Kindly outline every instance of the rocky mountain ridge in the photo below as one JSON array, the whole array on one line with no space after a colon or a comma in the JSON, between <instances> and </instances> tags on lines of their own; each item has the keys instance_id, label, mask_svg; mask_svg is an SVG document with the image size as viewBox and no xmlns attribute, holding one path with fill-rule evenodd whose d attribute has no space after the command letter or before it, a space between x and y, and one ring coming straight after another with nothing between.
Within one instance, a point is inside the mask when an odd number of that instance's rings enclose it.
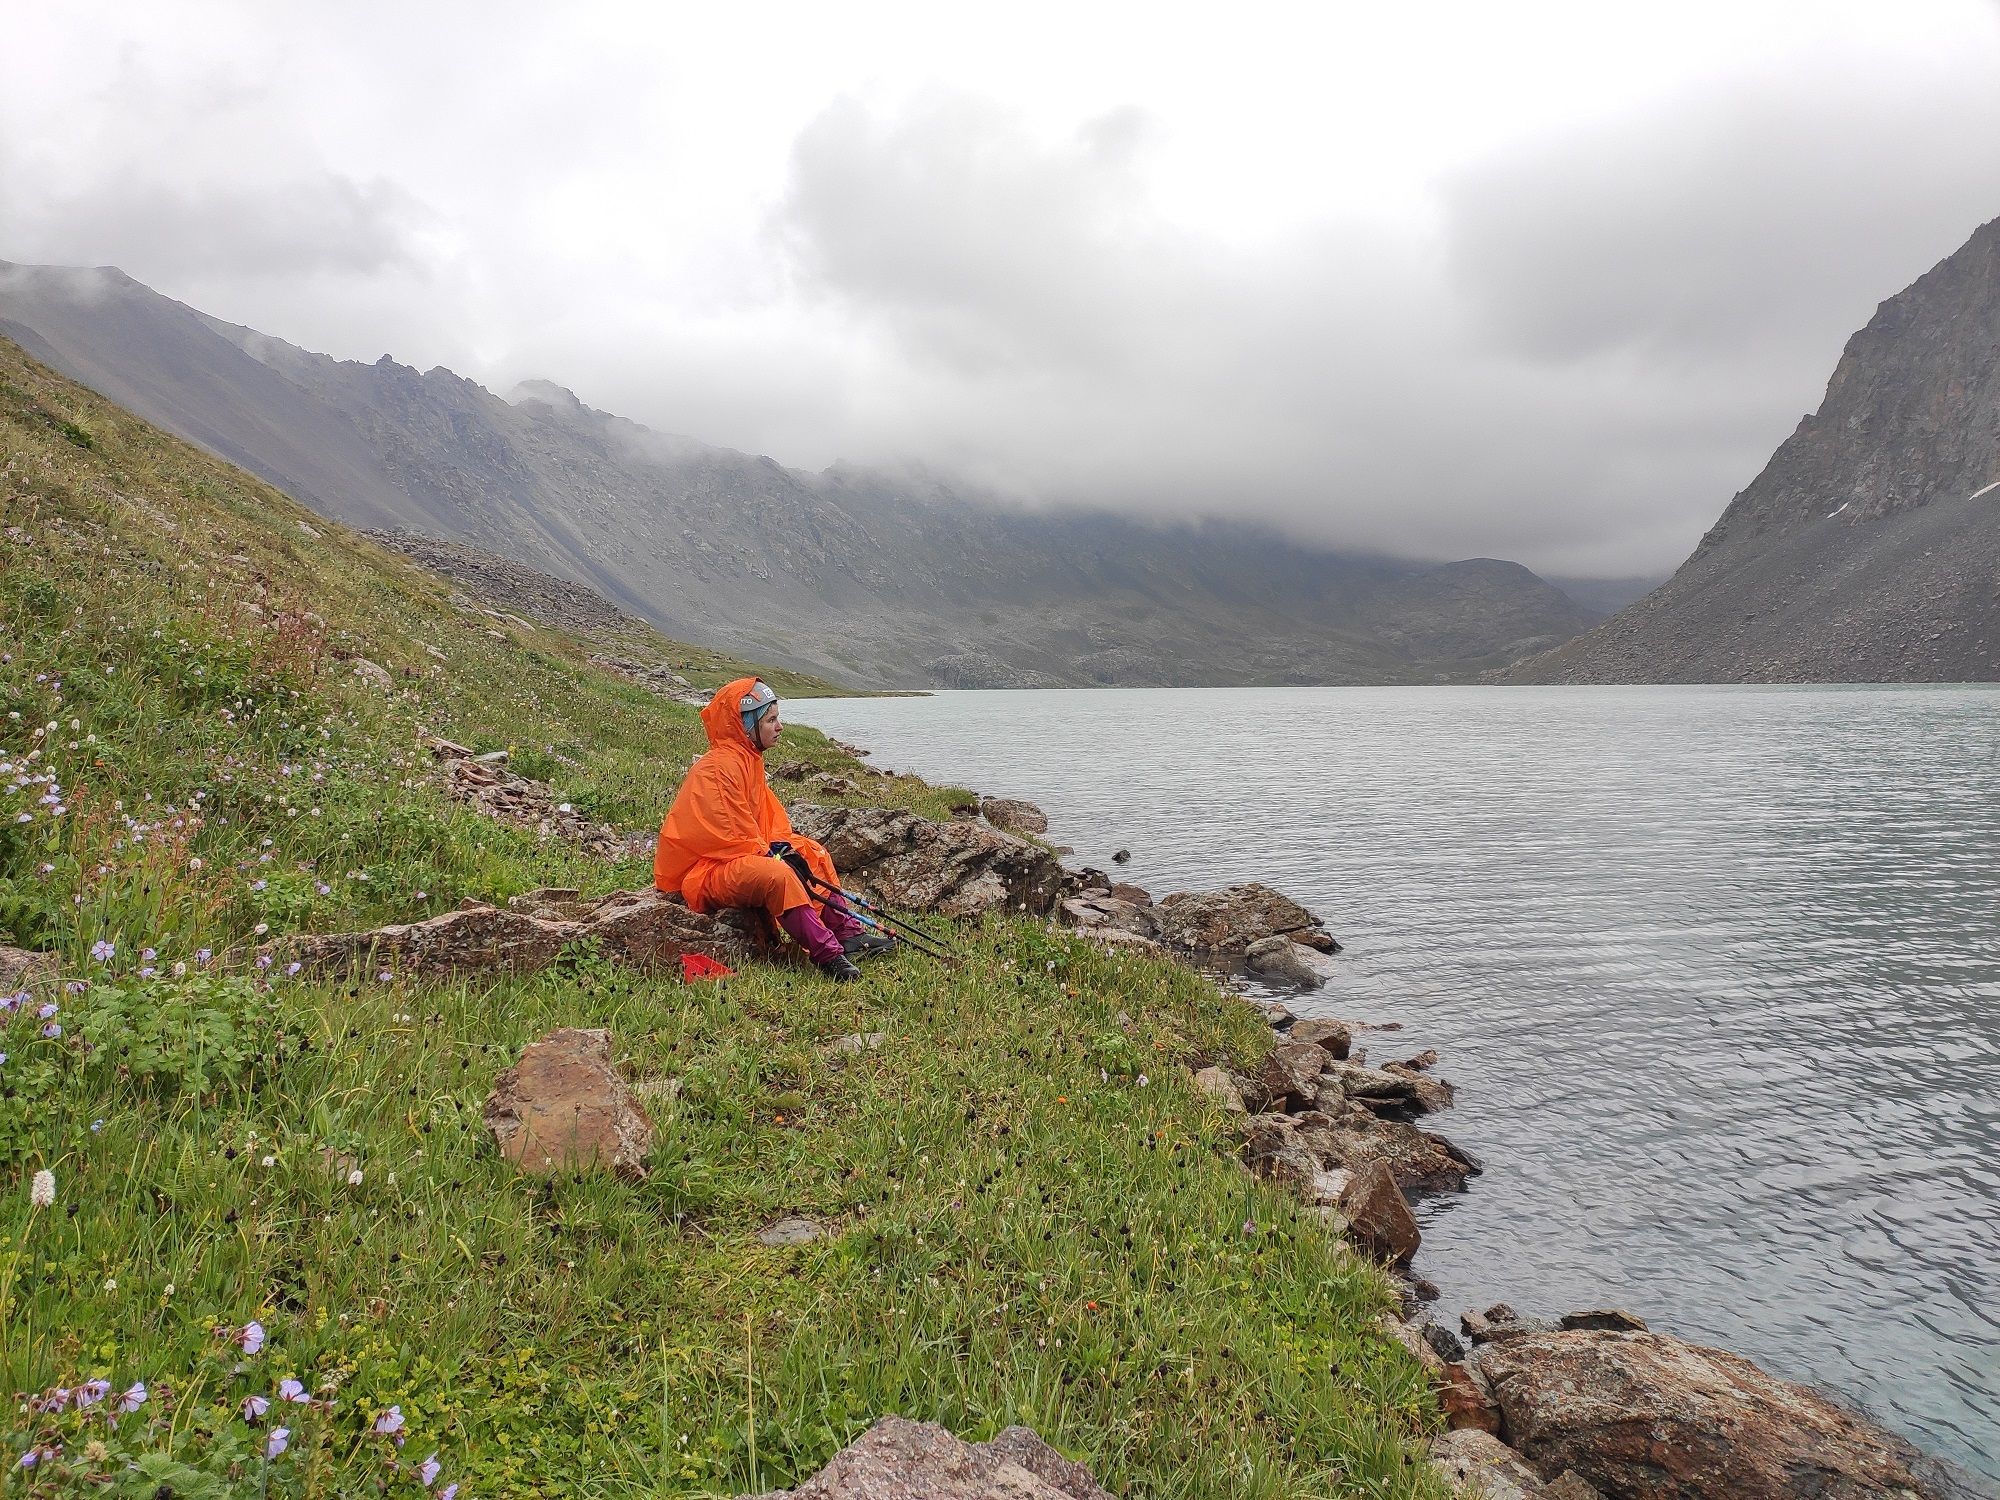
<instances>
[{"instance_id":1,"label":"rocky mountain ridge","mask_svg":"<svg viewBox=\"0 0 2000 1500\"><path fill-rule=\"evenodd\" d=\"M1870 322L1849 340L1818 411L1804 419L1668 582L1587 634L1495 675L1513 682L1882 681L1988 681L2000 679L2000 220L1995 220L1905 290L1881 304Z\"/></svg>"},{"instance_id":2,"label":"rocky mountain ridge","mask_svg":"<svg viewBox=\"0 0 2000 1500\"><path fill-rule=\"evenodd\" d=\"M587 406L550 382L527 382L505 399L447 370L339 361L187 308L116 272L0 265L0 331L56 367L346 523L468 542L544 572L572 579L662 629L869 686L1165 685L1169 684L1456 681L1570 637L1602 617L1516 564L1480 559L1435 566L1306 547L1264 529L1224 522L1160 527L1106 514L1025 511L972 500L934 479L840 467L816 475L654 430Z\"/></svg>"}]
</instances>

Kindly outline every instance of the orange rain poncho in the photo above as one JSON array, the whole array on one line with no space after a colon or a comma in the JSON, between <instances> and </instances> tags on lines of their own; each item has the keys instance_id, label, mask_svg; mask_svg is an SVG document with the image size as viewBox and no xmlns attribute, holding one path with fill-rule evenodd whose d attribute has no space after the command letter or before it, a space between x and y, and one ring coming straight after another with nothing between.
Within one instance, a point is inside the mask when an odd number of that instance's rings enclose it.
<instances>
[{"instance_id":1,"label":"orange rain poncho","mask_svg":"<svg viewBox=\"0 0 2000 1500\"><path fill-rule=\"evenodd\" d=\"M655 856L655 886L664 892L680 892L694 911L710 912L727 907L761 908L775 919L800 906L823 907L791 868L767 853L772 842L786 840L801 854L816 877L838 887L838 874L823 845L793 832L788 815L766 780L763 757L743 728L739 704L758 679L745 676L721 687L700 714L711 748L690 769L661 828Z\"/></svg>"}]
</instances>

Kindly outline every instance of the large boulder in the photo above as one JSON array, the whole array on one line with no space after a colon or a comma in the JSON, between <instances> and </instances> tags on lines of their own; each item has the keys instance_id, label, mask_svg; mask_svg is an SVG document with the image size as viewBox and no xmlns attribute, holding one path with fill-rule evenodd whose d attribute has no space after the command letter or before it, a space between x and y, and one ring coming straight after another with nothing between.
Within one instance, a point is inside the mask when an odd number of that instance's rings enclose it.
<instances>
[{"instance_id":1,"label":"large boulder","mask_svg":"<svg viewBox=\"0 0 2000 1500\"><path fill-rule=\"evenodd\" d=\"M1151 941L1156 939L1157 927L1150 908L1102 892L1087 891L1062 899L1058 911L1059 919L1089 935L1117 932Z\"/></svg>"},{"instance_id":2,"label":"large boulder","mask_svg":"<svg viewBox=\"0 0 2000 1500\"><path fill-rule=\"evenodd\" d=\"M565 1028L550 1033L525 1047L516 1065L500 1073L484 1108L483 1120L503 1157L524 1171L544 1175L582 1171L601 1165L626 1178L642 1178L653 1138L652 1122L612 1064L608 1031Z\"/></svg>"},{"instance_id":3,"label":"large boulder","mask_svg":"<svg viewBox=\"0 0 2000 1500\"><path fill-rule=\"evenodd\" d=\"M1481 1345L1473 1359L1500 1408L1511 1443L1546 1476L1572 1470L1612 1500L1910 1500L1946 1494L1919 1473L1924 1461L1906 1444L1802 1386L1777 1379L1740 1357L1652 1332L1552 1329Z\"/></svg>"},{"instance_id":4,"label":"large boulder","mask_svg":"<svg viewBox=\"0 0 2000 1500\"><path fill-rule=\"evenodd\" d=\"M1004 832L1016 835L1042 835L1047 833L1049 826L1046 814L1034 804L1023 800L991 797L984 797L980 803L980 812L990 824Z\"/></svg>"},{"instance_id":5,"label":"large boulder","mask_svg":"<svg viewBox=\"0 0 2000 1500\"><path fill-rule=\"evenodd\" d=\"M1273 889L1255 882L1215 892L1175 893L1162 897L1154 908L1161 940L1169 946L1206 954L1242 958L1253 942L1279 935L1329 953L1338 946L1313 914Z\"/></svg>"},{"instance_id":6,"label":"large boulder","mask_svg":"<svg viewBox=\"0 0 2000 1500\"><path fill-rule=\"evenodd\" d=\"M825 845L845 883L892 907L934 911L953 916L975 916L989 911L1012 910L1047 916L1070 891L1072 879L1049 849L971 821L938 822L902 809L832 807L801 803L790 811L794 828Z\"/></svg>"},{"instance_id":7,"label":"large boulder","mask_svg":"<svg viewBox=\"0 0 2000 1500\"><path fill-rule=\"evenodd\" d=\"M887 1415L830 1460L820 1472L790 1492L772 1492L759 1500L878 1500L1112 1500L1084 1468L1064 1458L1025 1427L1008 1428L986 1443L965 1443L940 1426Z\"/></svg>"}]
</instances>

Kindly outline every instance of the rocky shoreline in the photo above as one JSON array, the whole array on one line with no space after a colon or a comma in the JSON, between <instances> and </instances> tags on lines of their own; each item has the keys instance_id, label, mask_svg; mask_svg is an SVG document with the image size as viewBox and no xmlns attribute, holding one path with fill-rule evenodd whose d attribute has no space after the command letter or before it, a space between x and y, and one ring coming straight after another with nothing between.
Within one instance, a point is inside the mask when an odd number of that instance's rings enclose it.
<instances>
[{"instance_id":1,"label":"rocky shoreline","mask_svg":"<svg viewBox=\"0 0 2000 1500\"><path fill-rule=\"evenodd\" d=\"M1433 1461L1457 1492L1508 1500L1776 1500L1776 1496L1972 1500L1986 1492L1810 1389L1774 1378L1744 1359L1652 1331L1634 1314L1604 1308L1539 1319L1502 1305L1464 1313L1453 1328L1432 1315L1439 1291L1410 1268L1422 1241L1410 1197L1463 1190L1482 1163L1419 1121L1450 1108L1455 1094L1431 1050L1375 1063L1367 1048L1401 1032L1400 1024L1297 1016L1278 1000L1255 1000L1271 1025L1271 1046L1253 1073L1233 1072L1216 1058L1194 1068L1193 1082L1237 1121L1245 1170L1290 1188L1322 1222L1391 1275L1400 1303L1385 1329L1430 1372L1447 1428L1432 1444ZM826 845L852 886L891 906L963 919L989 912L1042 916L1107 947L1159 952L1221 975L1235 972L1309 992L1325 981L1313 958L1341 949L1319 917L1261 884L1160 897L1097 870L1068 871L1040 837L1048 822L1031 804L990 798L946 823L898 809L798 803L793 823ZM581 937L612 961L655 970L695 957L740 962L768 952L754 924L701 915L650 889L584 900L576 890L546 890L364 933L293 936L265 951L311 970L388 967L410 975L533 971ZM533 1044L488 1101L488 1124L501 1151L527 1171L595 1165L639 1173L651 1128L597 1033L562 1033ZM448 791L479 812L616 859L632 852L632 840L568 817L544 788L445 741L426 738ZM873 1429L796 1494L863 1495L872 1463L912 1445L949 1471L988 1476L1012 1464L919 1423ZM1073 1464L1026 1488L940 1488L925 1494L1104 1493ZM561 1116L566 1126L546 1154L534 1120ZM580 1135L575 1123L587 1109L596 1125Z\"/></svg>"}]
</instances>

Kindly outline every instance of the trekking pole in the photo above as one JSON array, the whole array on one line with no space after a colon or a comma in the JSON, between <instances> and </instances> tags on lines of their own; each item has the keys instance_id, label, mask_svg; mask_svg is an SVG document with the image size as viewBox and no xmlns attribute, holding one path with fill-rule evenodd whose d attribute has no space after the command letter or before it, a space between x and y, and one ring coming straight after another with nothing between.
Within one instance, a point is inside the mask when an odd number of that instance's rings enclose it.
<instances>
[{"instance_id":1,"label":"trekking pole","mask_svg":"<svg viewBox=\"0 0 2000 1500\"><path fill-rule=\"evenodd\" d=\"M892 915L865 898L825 881L816 875L809 874L806 878L808 885L825 897L838 896L855 908L857 917L867 925L883 932L885 923L896 930L889 934L909 943L928 955L949 963L956 963L959 956L943 949L938 940L926 932Z\"/></svg>"}]
</instances>

